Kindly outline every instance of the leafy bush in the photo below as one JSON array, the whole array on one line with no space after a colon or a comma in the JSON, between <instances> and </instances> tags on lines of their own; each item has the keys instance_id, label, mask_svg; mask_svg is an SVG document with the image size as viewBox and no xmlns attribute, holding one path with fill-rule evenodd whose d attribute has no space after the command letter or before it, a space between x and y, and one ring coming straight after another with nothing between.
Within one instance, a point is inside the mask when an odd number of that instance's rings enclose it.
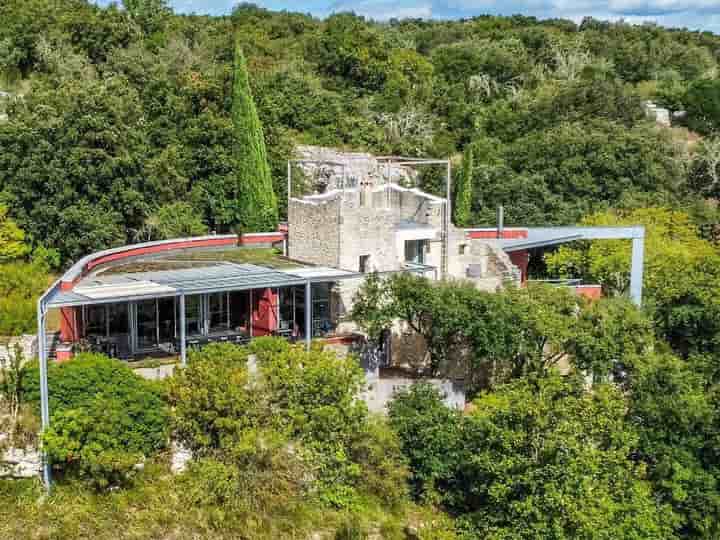
<instances>
[{"instance_id":1,"label":"leafy bush","mask_svg":"<svg viewBox=\"0 0 720 540\"><path fill-rule=\"evenodd\" d=\"M49 282L46 265L38 263L14 262L0 265L0 336L12 336L36 331L36 304L38 296L43 292Z\"/></svg>"},{"instance_id":2,"label":"leafy bush","mask_svg":"<svg viewBox=\"0 0 720 540\"><path fill-rule=\"evenodd\" d=\"M257 486L288 478L281 465L283 461L295 463L295 488L331 507L356 508L367 497L382 500L387 506L397 506L405 497L404 481L406 473L397 439L379 420L369 420L366 406L358 397L364 382L363 372L354 357L340 358L334 353L315 346L309 351L278 338L259 338L246 347L228 345L209 347L191 356L188 367L175 375L169 382L169 398L173 408L174 430L178 438L199 456L212 459L231 467L237 467L254 478L269 474L268 466L279 478L268 477ZM255 354L257 369L248 370L248 354Z\"/></svg>"},{"instance_id":3,"label":"leafy bush","mask_svg":"<svg viewBox=\"0 0 720 540\"><path fill-rule=\"evenodd\" d=\"M442 498L440 494L452 481L458 465L462 423L460 414L444 405L440 392L430 384L419 383L397 394L389 406L389 416L391 425L398 433L403 451L408 460L411 472L410 479L415 497L432 501Z\"/></svg>"},{"instance_id":4,"label":"leafy bush","mask_svg":"<svg viewBox=\"0 0 720 540\"><path fill-rule=\"evenodd\" d=\"M257 428L268 414L266 397L251 382L246 362L247 354L244 349L230 344L216 344L191 353L187 368L177 372L168 384L168 397L173 409L173 427L175 436L198 455L220 455L231 450L247 430Z\"/></svg>"},{"instance_id":5,"label":"leafy bush","mask_svg":"<svg viewBox=\"0 0 720 540\"><path fill-rule=\"evenodd\" d=\"M309 465L288 441L275 432L251 429L244 432L238 444L231 450L215 458L204 457L192 462L180 481L183 487L183 498L191 505L214 510L221 518L218 524L222 528L245 521L246 526L256 520L258 516L277 515L281 513L289 513L302 504L302 495L307 491L306 483L312 478Z\"/></svg>"},{"instance_id":6,"label":"leafy bush","mask_svg":"<svg viewBox=\"0 0 720 540\"><path fill-rule=\"evenodd\" d=\"M397 397L390 407L392 425L398 429L404 450L409 458L417 495L427 497L434 487L437 500L458 516L458 525L466 538L672 538L673 519L667 515L667 507L655 501L641 465L630 459L639 441L633 426L625 421L626 403L618 391L608 386L596 386L592 394L586 392L581 379L550 375L520 379L484 394L474 402L474 411L466 418L443 408L438 394L426 385L418 385Z\"/></svg>"},{"instance_id":7,"label":"leafy bush","mask_svg":"<svg viewBox=\"0 0 720 540\"><path fill-rule=\"evenodd\" d=\"M716 387L706 391L706 380L698 366L687 363L670 354L655 353L639 358L629 380L629 419L635 425L640 437L638 453L642 460L648 464L648 477L652 480L654 493L657 498L671 507L683 538L716 538L720 533L720 495L719 490L720 468L718 458L718 393Z\"/></svg>"},{"instance_id":8,"label":"leafy bush","mask_svg":"<svg viewBox=\"0 0 720 540\"><path fill-rule=\"evenodd\" d=\"M281 428L288 431L291 436L297 437L307 444L323 447L335 446L346 447L353 435L361 429L367 419L367 408L357 397L364 384L364 374L356 359L351 356L340 358L333 352L316 348L307 353L302 345L292 345L282 340L275 340L271 345L261 345L266 351L256 353L258 365L273 410L284 412L279 419ZM273 352L266 352L272 347L277 347Z\"/></svg>"},{"instance_id":9,"label":"leafy bush","mask_svg":"<svg viewBox=\"0 0 720 540\"><path fill-rule=\"evenodd\" d=\"M687 113L688 113L688 125L693 129L702 133L707 134L714 132L720 127L720 81L713 79L701 79L692 83L689 87L684 99Z\"/></svg>"},{"instance_id":10,"label":"leafy bush","mask_svg":"<svg viewBox=\"0 0 720 540\"><path fill-rule=\"evenodd\" d=\"M209 229L203 222L197 211L189 204L185 202L179 201L161 206L150 217L146 223L146 228L149 228L148 233L155 239L168 239L206 235Z\"/></svg>"},{"instance_id":11,"label":"leafy bush","mask_svg":"<svg viewBox=\"0 0 720 540\"><path fill-rule=\"evenodd\" d=\"M84 353L77 356L73 361L61 364L49 364L48 373L51 419L51 426L43 435L44 446L56 468L87 479L99 487L124 481L137 462L163 448L167 441L167 413L160 386L133 373L131 369L121 362L101 355ZM23 394L28 402L39 405L39 371L37 363L25 367L23 382Z\"/></svg>"}]
</instances>

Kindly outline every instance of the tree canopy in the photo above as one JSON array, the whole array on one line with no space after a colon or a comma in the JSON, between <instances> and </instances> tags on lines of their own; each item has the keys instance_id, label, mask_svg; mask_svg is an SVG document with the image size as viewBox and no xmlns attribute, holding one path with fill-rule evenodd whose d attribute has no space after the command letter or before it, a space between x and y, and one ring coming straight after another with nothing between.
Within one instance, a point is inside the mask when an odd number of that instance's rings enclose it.
<instances>
[{"instance_id":1,"label":"tree canopy","mask_svg":"<svg viewBox=\"0 0 720 540\"><path fill-rule=\"evenodd\" d=\"M57 249L63 265L93 250L146 237L162 206L185 203L209 231L270 228L286 214L286 165L298 143L361 149L380 154L453 157L472 144L474 163L468 209L462 221L470 226L493 225L497 204L505 205L507 225L574 224L589 213L610 209L697 203L709 194L707 183L700 182L704 168L692 166L695 152L681 132L658 131L643 114L642 101L650 98L688 112L688 126L706 132L713 129L712 87L720 41L711 34L588 20L578 25L569 21L483 16L461 22L404 20L381 23L343 12L322 20L298 13L270 11L241 3L228 18L174 14L164 1L146 0L102 7L85 0L68 1L61 7L49 0L7 0L0 9L0 89L11 92L2 106L8 117L0 123L0 197L10 216L26 233L29 245Z\"/></svg>"}]
</instances>

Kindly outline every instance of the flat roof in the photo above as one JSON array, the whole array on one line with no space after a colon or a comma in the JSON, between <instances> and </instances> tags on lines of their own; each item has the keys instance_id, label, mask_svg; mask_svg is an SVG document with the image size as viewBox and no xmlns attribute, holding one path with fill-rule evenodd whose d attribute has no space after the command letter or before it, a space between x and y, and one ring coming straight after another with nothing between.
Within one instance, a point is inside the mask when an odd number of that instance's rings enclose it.
<instances>
[{"instance_id":1,"label":"flat roof","mask_svg":"<svg viewBox=\"0 0 720 540\"><path fill-rule=\"evenodd\" d=\"M58 287L51 291L45 301L46 307L53 308L102 303L122 302L154 298L230 291L293 286L309 283L334 281L358 277L357 273L338 269L323 267L315 267L279 270L257 265L226 262L203 267L128 273L117 273L90 275L82 279L70 290L63 291Z\"/></svg>"},{"instance_id":2,"label":"flat roof","mask_svg":"<svg viewBox=\"0 0 720 540\"><path fill-rule=\"evenodd\" d=\"M533 227L527 228L527 238L515 239L506 239L500 240L503 250L511 252L545 246L561 244L579 240L618 239L635 239L644 238L644 226L596 226L590 227L578 226L576 227Z\"/></svg>"}]
</instances>

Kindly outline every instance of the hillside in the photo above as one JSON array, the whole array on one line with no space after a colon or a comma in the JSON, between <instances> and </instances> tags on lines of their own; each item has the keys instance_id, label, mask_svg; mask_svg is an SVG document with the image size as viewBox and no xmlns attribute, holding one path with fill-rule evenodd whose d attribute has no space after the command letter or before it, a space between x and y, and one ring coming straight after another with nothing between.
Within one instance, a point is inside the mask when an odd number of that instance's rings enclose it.
<instances>
[{"instance_id":1,"label":"hillside","mask_svg":"<svg viewBox=\"0 0 720 540\"><path fill-rule=\"evenodd\" d=\"M12 216L36 244L59 250L61 264L90 251L143 237L148 222L160 210L180 201L188 204L212 231L230 229L227 207L234 164L230 118L233 40L236 35L248 59L251 85L262 123L280 212L284 213L286 162L299 142L386 154L453 156L472 143L477 158L471 221L478 225L492 223L496 204L505 203L507 223L575 223L587 213L611 206L685 205L713 193L703 161L694 160L645 120L640 102L649 97L674 109L688 109L692 128L708 132L720 117L712 109L720 39L712 34L587 20L578 26L568 21L494 17L448 22L409 20L378 24L346 13L319 20L305 15L241 6L228 17L174 15L158 0L130 4L132 9L100 8L82 0L59 4L46 0L9 0L0 5L3 86L24 87L24 97L7 105L8 121L0 126L0 192ZM431 172L422 181L431 190L436 184Z\"/></svg>"},{"instance_id":2,"label":"hillside","mask_svg":"<svg viewBox=\"0 0 720 540\"><path fill-rule=\"evenodd\" d=\"M0 177L0 338L32 333L46 323L38 299L59 274L84 255L113 246L174 238L203 237L105 254L58 283L50 326L61 326L66 336L45 369L16 350L0 363L0 467L17 455L33 457L24 480L0 478L0 539L435 540L712 540L720 538L720 176L720 35L646 25L486 16L454 21L406 20L378 23L345 12L321 19L242 4L223 17L174 14L163 0L123 0L122 6L100 7L87 0L0 0L0 93ZM403 212L371 202L377 186L361 186L346 207L360 209L358 221L346 220L342 205L324 207L332 221L305 220L309 250L339 255L304 274L230 265L228 260L264 265L280 253L248 244L299 245L291 237L262 234L287 216L287 160L309 156L348 162L362 155L365 164L319 170L311 164L293 165L295 196L348 172L360 177L384 155L450 157L454 173L454 220L458 228L495 225L497 206L503 205L507 227L570 224L604 229L603 235L559 233L538 244L527 230L505 230L520 243L498 241L495 231L456 231L442 224L442 201L399 203ZM388 414L373 414L360 396L382 380L380 366L394 355L414 371L405 388L387 379ZM437 194L445 188L445 164L415 172L396 164L391 176ZM164 267L175 281L111 272L141 254L140 270ZM644 110L646 100L683 114L673 126L659 126ZM349 252L353 268L340 264L340 242L327 239L342 225L361 251ZM439 260L466 256L456 272L432 273L425 257L435 249ZM127 359L152 354L134 366L164 366L162 381L143 379ZM36 476L41 446L55 483L49 494ZM458 382L468 398L452 410L440 390ZM416 344L418 362L393 343L393 331ZM486 272L495 274L490 291L465 278ZM348 278L353 301L338 300L338 282ZM212 262L189 248L195 241L214 251ZM592 282L592 300L566 284ZM368 265L386 250L393 268ZM332 334L338 322L352 324L352 335ZM41 431L40 395L51 402ZM300 201L312 219L321 206ZM367 226L392 213L382 229ZM249 251L223 256L225 246Z\"/></svg>"}]
</instances>

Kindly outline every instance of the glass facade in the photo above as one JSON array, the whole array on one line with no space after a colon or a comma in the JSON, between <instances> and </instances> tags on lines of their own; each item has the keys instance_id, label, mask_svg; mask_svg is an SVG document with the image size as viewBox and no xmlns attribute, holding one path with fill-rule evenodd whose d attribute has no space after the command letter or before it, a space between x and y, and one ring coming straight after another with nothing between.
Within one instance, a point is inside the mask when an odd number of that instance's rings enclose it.
<instances>
[{"instance_id":1,"label":"glass facade","mask_svg":"<svg viewBox=\"0 0 720 540\"><path fill-rule=\"evenodd\" d=\"M209 333L226 331L230 329L230 317L229 294L226 292L220 292L207 295L207 301L209 317Z\"/></svg>"},{"instance_id":2,"label":"glass facade","mask_svg":"<svg viewBox=\"0 0 720 540\"><path fill-rule=\"evenodd\" d=\"M83 306L82 311L82 320L85 338L90 342L90 346L113 356L127 358L143 353L157 351L176 352L179 346L180 324L179 300L175 296L131 302ZM239 339L250 336L253 328L251 299L254 294L256 303L265 290L249 290L191 295L185 297L185 337L201 343L216 339L235 342ZM269 325L270 333L290 338L301 338L305 336L305 313L306 307L305 286L291 286L272 290L275 301L268 307L273 311L270 317L266 309L255 314L261 318L255 322L259 331L267 331L261 324ZM314 337L325 336L333 331L331 316L331 285L327 283L312 284L312 332Z\"/></svg>"}]
</instances>

